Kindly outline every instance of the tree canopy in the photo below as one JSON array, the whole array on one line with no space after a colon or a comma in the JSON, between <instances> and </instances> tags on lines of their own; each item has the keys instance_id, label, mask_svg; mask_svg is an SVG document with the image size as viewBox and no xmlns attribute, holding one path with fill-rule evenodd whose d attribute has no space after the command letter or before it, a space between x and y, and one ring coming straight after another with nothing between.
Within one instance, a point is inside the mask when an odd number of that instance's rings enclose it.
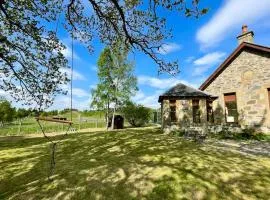
<instances>
[{"instance_id":1,"label":"tree canopy","mask_svg":"<svg viewBox=\"0 0 270 200\"><path fill-rule=\"evenodd\" d=\"M91 53L94 49L93 44L94 38L98 38L104 45L110 46L121 38L125 44L134 50L138 50L144 53L154 60L159 67L159 72L167 72L173 74L179 71L177 61L166 62L158 55L158 51L166 40L171 37L171 31L166 25L166 17L160 14L160 10L181 12L188 16L198 17L207 12L207 9L199 9L199 0L152 0L148 1L138 0L127 0L123 1L111 0L18 0L0 0L0 85L0 89L10 92L13 97L17 100L24 100L24 102L32 105L33 101L38 105L42 104L48 106L53 100L54 96L60 93L66 93L60 87L68 81L67 74L61 73L60 68L67 68L67 62L62 53L64 46L59 40L57 36L57 30L60 26L65 28L76 39L81 41L86 45Z\"/></svg>"},{"instance_id":2,"label":"tree canopy","mask_svg":"<svg viewBox=\"0 0 270 200\"><path fill-rule=\"evenodd\" d=\"M133 73L134 66L128 59L128 55L129 49L119 41L114 44L113 48L105 48L102 52L99 58L98 63L98 74L99 82L97 85L96 89L92 90L92 94L93 98L91 105L96 108L100 110L106 110L107 116L107 123L109 118L110 110L110 105L113 109L113 121L114 119L114 115L118 105L122 105L130 99L131 95L135 93L137 89L137 80Z\"/></svg>"},{"instance_id":3,"label":"tree canopy","mask_svg":"<svg viewBox=\"0 0 270 200\"><path fill-rule=\"evenodd\" d=\"M52 102L54 95L64 92L60 86L68 81L66 74L61 73L61 68L67 68L67 61L61 52L64 48L57 37L54 31L46 29L44 23L56 20L59 10L60 4L55 1L48 1L12 0L10 1L0 0L0 74L0 90L8 91L15 100L22 101L26 104L31 104L47 106Z\"/></svg>"}]
</instances>

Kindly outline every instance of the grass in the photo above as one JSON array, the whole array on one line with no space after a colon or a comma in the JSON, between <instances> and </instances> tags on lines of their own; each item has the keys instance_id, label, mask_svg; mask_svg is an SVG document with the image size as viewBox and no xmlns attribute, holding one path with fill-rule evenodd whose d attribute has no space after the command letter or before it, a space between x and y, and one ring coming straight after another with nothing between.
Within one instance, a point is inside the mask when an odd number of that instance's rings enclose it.
<instances>
[{"instance_id":1,"label":"grass","mask_svg":"<svg viewBox=\"0 0 270 200\"><path fill-rule=\"evenodd\" d=\"M224 150L219 150L207 145L200 145L175 137L162 134L159 129L130 129L122 131L100 132L73 134L67 137L57 148L57 161L54 179L51 183L47 178L49 155L49 145L44 138L29 138L21 136L0 138L0 199L122 199L126 200L131 199L233 199L269 199L270 193L270 158L265 156L248 156Z\"/></svg>"},{"instance_id":2,"label":"grass","mask_svg":"<svg viewBox=\"0 0 270 200\"><path fill-rule=\"evenodd\" d=\"M19 122L14 122L4 126L5 127L0 127L0 136L23 135L31 134L36 133L41 133L41 131L34 117L30 117L22 120L22 124L20 129ZM88 117L86 117L82 115L82 120L84 119L89 120L85 122L83 121L79 123L79 113L74 111L73 115L73 119L74 125L72 126L78 130L80 129L93 128L101 128L105 127L105 122L103 116L99 115L95 115ZM67 125L61 124L60 123L46 122L41 122L41 123L44 128L46 132L62 132L67 130ZM63 116L68 118L69 120L69 113L68 113L63 115Z\"/></svg>"}]
</instances>

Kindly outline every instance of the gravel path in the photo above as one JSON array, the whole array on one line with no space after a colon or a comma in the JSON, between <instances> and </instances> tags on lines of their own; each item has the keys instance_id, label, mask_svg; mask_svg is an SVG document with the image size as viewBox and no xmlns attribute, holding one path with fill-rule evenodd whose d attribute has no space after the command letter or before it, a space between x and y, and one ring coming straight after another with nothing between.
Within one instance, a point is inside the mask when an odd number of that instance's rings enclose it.
<instances>
[{"instance_id":1,"label":"gravel path","mask_svg":"<svg viewBox=\"0 0 270 200\"><path fill-rule=\"evenodd\" d=\"M210 145L216 148L221 148L226 150L237 151L237 152L245 154L258 155L270 156L270 142L262 141L245 141L225 140L219 140L211 141L213 140L209 140L204 144L209 145Z\"/></svg>"}]
</instances>

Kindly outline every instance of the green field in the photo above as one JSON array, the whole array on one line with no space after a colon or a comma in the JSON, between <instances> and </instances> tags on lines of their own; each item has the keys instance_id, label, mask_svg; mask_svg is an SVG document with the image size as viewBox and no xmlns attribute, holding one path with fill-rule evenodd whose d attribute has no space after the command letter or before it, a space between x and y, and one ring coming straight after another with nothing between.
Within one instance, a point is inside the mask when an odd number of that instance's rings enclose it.
<instances>
[{"instance_id":1,"label":"green field","mask_svg":"<svg viewBox=\"0 0 270 200\"><path fill-rule=\"evenodd\" d=\"M57 148L57 161L54 179L51 183L47 178L50 147L43 137L30 137L21 136L0 138L0 199L121 199L125 200L132 199L232 199L269 199L270 193L270 158L266 156L259 156L245 155L227 150L215 148L207 144L198 144L184 140L180 138L162 134L159 129L128 129L120 131L83 133L70 135Z\"/></svg>"},{"instance_id":2,"label":"green field","mask_svg":"<svg viewBox=\"0 0 270 200\"><path fill-rule=\"evenodd\" d=\"M21 120L21 126L19 121L15 121L2 127L0 127L0 136L19 135L33 134L37 134L41 133L41 130L34 117L28 117ZM94 113L91 115L84 115L83 113L77 112L73 112L73 121L74 123L72 127L76 129L77 130L89 128L101 128L105 127L104 115L99 113ZM41 121L42 126L43 126L45 131L49 133L52 132L62 132L68 129L67 125L59 123ZM69 121L70 119L70 113L67 113L60 116L66 117Z\"/></svg>"}]
</instances>

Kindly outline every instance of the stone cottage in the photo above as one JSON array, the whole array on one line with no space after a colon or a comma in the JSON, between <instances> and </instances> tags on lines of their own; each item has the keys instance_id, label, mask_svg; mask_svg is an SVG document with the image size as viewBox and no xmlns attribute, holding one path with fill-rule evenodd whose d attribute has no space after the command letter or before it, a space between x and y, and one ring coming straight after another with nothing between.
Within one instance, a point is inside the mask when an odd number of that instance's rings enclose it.
<instances>
[{"instance_id":1,"label":"stone cottage","mask_svg":"<svg viewBox=\"0 0 270 200\"><path fill-rule=\"evenodd\" d=\"M163 127L169 127L175 124L179 127L185 126L187 124L202 124L208 122L207 124L228 124L240 127L254 127L264 132L270 132L270 48L265 46L254 44L254 32L248 31L247 26L243 26L241 35L237 37L239 45L231 54L197 90L197 94L202 93L209 96L204 98L200 97L185 99L180 98L183 94L178 93L176 99L172 93L166 96L166 93L160 96L159 101L161 103L163 119L162 123ZM174 91L173 87L171 90Z\"/></svg>"},{"instance_id":2,"label":"stone cottage","mask_svg":"<svg viewBox=\"0 0 270 200\"><path fill-rule=\"evenodd\" d=\"M186 85L180 83L175 86L160 96L158 101L161 103L162 116L162 124L163 128L171 127L173 126L178 127L176 126L186 127L192 125L199 125L208 121L213 121L212 103L217 97Z\"/></svg>"}]
</instances>

